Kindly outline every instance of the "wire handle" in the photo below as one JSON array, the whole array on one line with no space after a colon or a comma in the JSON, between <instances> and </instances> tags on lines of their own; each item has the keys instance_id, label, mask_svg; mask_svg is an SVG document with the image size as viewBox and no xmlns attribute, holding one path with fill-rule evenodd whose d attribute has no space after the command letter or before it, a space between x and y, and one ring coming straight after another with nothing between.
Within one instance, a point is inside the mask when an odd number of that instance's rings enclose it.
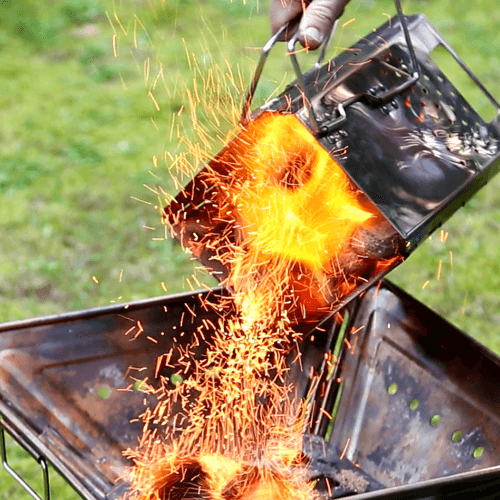
<instances>
[{"instance_id":1,"label":"wire handle","mask_svg":"<svg viewBox=\"0 0 500 500\"><path fill-rule=\"evenodd\" d=\"M259 81L268 56L271 50L288 28L290 23L286 23L267 41L262 50L258 64L252 82L248 91L242 111L242 115L240 123L247 123L249 118L251 104ZM328 47L338 22L336 21L332 30L323 44L317 61L314 67L319 68L325 56Z\"/></svg>"},{"instance_id":2,"label":"wire handle","mask_svg":"<svg viewBox=\"0 0 500 500\"><path fill-rule=\"evenodd\" d=\"M242 110L242 115L240 123L247 123L250 112L250 108L258 82L260 78L269 53L279 39L285 32L288 27L288 23L280 28L267 42L262 49L259 61L251 84Z\"/></svg>"},{"instance_id":3,"label":"wire handle","mask_svg":"<svg viewBox=\"0 0 500 500\"><path fill-rule=\"evenodd\" d=\"M3 468L15 479L34 500L50 500L50 492L49 471L46 459L30 446L24 440L20 439L20 434L16 433L4 419L0 421L0 457ZM42 470L43 475L44 495L43 499L38 494L26 481L21 475L12 468L8 461L7 452L7 448L5 440L5 429L9 430L12 436L39 464Z\"/></svg>"},{"instance_id":4,"label":"wire handle","mask_svg":"<svg viewBox=\"0 0 500 500\"><path fill-rule=\"evenodd\" d=\"M405 82L381 95L367 95L370 101L377 105L391 100L397 95L413 85L419 80L420 76L418 63L411 38L401 5L401 0L394 0L398 17L403 31L411 62L411 74L407 74L408 78ZM302 93L304 101L304 105L308 111L313 131L317 136L324 131L315 114L311 102L311 97L307 89L302 71L297 57L295 47L299 37L298 30L287 43L287 54L290 56L297 80L298 86ZM246 124L249 120L250 109L253 98L265 64L270 51L289 26L288 22L274 34L263 47L259 61L243 107L240 123ZM314 66L315 70L320 68L329 44L338 24L337 20L322 47L318 60ZM346 118L344 106L340 103L337 107L339 116L333 122L328 124L328 129L339 126Z\"/></svg>"}]
</instances>

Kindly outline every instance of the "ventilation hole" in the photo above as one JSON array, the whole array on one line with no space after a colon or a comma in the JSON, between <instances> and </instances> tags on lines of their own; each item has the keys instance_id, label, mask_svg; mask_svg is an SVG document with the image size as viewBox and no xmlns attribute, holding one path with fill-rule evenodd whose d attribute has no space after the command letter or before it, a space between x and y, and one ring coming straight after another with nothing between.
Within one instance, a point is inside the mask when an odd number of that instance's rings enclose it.
<instances>
[{"instance_id":1,"label":"ventilation hole","mask_svg":"<svg viewBox=\"0 0 500 500\"><path fill-rule=\"evenodd\" d=\"M107 399L109 398L111 394L111 390L106 386L102 386L98 388L97 393L98 397L102 399Z\"/></svg>"},{"instance_id":2,"label":"ventilation hole","mask_svg":"<svg viewBox=\"0 0 500 500\"><path fill-rule=\"evenodd\" d=\"M476 448L473 453L473 457L476 459L481 457L484 453L484 447L480 446Z\"/></svg>"},{"instance_id":3,"label":"ventilation hole","mask_svg":"<svg viewBox=\"0 0 500 500\"><path fill-rule=\"evenodd\" d=\"M183 379L182 375L178 374L172 374L170 377L170 381L173 385L177 386L183 383Z\"/></svg>"},{"instance_id":4,"label":"ventilation hole","mask_svg":"<svg viewBox=\"0 0 500 500\"><path fill-rule=\"evenodd\" d=\"M457 431L453 433L451 437L452 442L456 443L462 439L462 433L461 431Z\"/></svg>"},{"instance_id":5,"label":"ventilation hole","mask_svg":"<svg viewBox=\"0 0 500 500\"><path fill-rule=\"evenodd\" d=\"M422 90L423 93L425 94L429 93L428 92L427 88L423 87Z\"/></svg>"},{"instance_id":6,"label":"ventilation hole","mask_svg":"<svg viewBox=\"0 0 500 500\"><path fill-rule=\"evenodd\" d=\"M433 426L437 426L439 423L441 419L441 416L437 414L433 416L432 416L430 420L430 425Z\"/></svg>"},{"instance_id":7,"label":"ventilation hole","mask_svg":"<svg viewBox=\"0 0 500 500\"><path fill-rule=\"evenodd\" d=\"M398 384L397 383L393 383L391 384L390 384L387 390L388 394L393 395L397 392L398 388Z\"/></svg>"},{"instance_id":8,"label":"ventilation hole","mask_svg":"<svg viewBox=\"0 0 500 500\"><path fill-rule=\"evenodd\" d=\"M316 487L319 491L330 491L335 488L341 485L340 484L337 480L336 480L322 475L315 479L317 480Z\"/></svg>"},{"instance_id":9,"label":"ventilation hole","mask_svg":"<svg viewBox=\"0 0 500 500\"><path fill-rule=\"evenodd\" d=\"M276 180L279 186L291 190L295 190L303 186L310 180L312 173L312 162L308 155L301 153L303 154L297 154L287 159L284 165L276 175Z\"/></svg>"},{"instance_id":10,"label":"ventilation hole","mask_svg":"<svg viewBox=\"0 0 500 500\"><path fill-rule=\"evenodd\" d=\"M146 392L146 386L143 381L138 380L134 382L134 389L137 391L142 392Z\"/></svg>"},{"instance_id":11,"label":"ventilation hole","mask_svg":"<svg viewBox=\"0 0 500 500\"><path fill-rule=\"evenodd\" d=\"M419 401L417 399L413 399L409 404L410 411L411 410L415 410L417 409L419 405Z\"/></svg>"}]
</instances>

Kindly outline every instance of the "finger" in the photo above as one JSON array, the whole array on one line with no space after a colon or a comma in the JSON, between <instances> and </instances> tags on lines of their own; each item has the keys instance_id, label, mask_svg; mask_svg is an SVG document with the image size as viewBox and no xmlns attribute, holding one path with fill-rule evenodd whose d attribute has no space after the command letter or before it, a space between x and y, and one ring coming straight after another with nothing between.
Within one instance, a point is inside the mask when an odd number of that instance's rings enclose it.
<instances>
[{"instance_id":1,"label":"finger","mask_svg":"<svg viewBox=\"0 0 500 500\"><path fill-rule=\"evenodd\" d=\"M299 27L299 40L302 45L310 49L315 49L320 46L323 41L333 28L334 23L342 14L345 6L349 0L314 0L308 7L302 17Z\"/></svg>"},{"instance_id":2,"label":"finger","mask_svg":"<svg viewBox=\"0 0 500 500\"><path fill-rule=\"evenodd\" d=\"M301 0L271 0L270 14L272 34L274 34L283 26L288 23L289 25L287 30L284 36L280 38L281 41L289 39L296 31L303 13L304 6L308 3Z\"/></svg>"}]
</instances>

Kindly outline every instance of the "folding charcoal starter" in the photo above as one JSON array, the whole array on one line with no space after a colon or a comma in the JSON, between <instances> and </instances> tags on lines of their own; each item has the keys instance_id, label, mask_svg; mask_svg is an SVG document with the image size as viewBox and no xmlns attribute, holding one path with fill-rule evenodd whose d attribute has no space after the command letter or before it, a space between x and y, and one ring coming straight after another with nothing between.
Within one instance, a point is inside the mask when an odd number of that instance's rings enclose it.
<instances>
[{"instance_id":1,"label":"folding charcoal starter","mask_svg":"<svg viewBox=\"0 0 500 500\"><path fill-rule=\"evenodd\" d=\"M500 359L400 289L376 276L342 301L344 323L340 325L329 316L301 343L302 369L293 363L289 376L301 396L318 380L311 434L304 437L304 452L310 459L310 473L325 498L388 499L460 498L500 498ZM498 117L487 124L469 105L428 56L438 44L447 48L496 107L500 108L423 16L413 16L402 23L395 18L333 61L300 77L281 97L266 104L261 110L286 110L300 116L326 150L348 148L349 154L339 161L350 178L370 198L405 241L407 255L498 171L500 128ZM156 370L156 359L172 347L189 342L191 332L217 318L216 310L206 305L208 296L215 304L226 292L215 289L0 325L0 441L3 465L35 499L41 497L9 466L4 429L42 465L46 500L49 496L49 461L85 499L118 499L128 488L120 476L130 463L121 454L126 448L136 446L142 427L136 416L155 401L141 391L140 379L153 384L160 374L169 376L167 369ZM189 217L196 217L184 190L175 206ZM337 361L333 369L326 367L325 353L334 353ZM265 48L253 90L271 43ZM197 194L195 178L189 192Z\"/></svg>"}]
</instances>

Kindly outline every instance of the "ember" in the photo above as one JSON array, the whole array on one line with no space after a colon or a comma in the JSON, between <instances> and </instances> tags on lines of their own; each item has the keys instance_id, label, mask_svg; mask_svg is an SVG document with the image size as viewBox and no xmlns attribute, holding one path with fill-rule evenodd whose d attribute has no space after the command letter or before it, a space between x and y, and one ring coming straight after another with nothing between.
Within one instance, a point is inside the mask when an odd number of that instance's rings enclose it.
<instances>
[{"instance_id":1,"label":"ember","mask_svg":"<svg viewBox=\"0 0 500 500\"><path fill-rule=\"evenodd\" d=\"M293 300L286 308L299 321L323 315L338 306L343 297L359 285L402 260L404 241L362 192L358 190L330 155L346 152L326 152L303 124L293 114L264 113L245 128L183 191L166 210L166 216L175 236L225 284L233 291L240 292L241 276L251 276L259 284L271 275L279 283L272 296L287 288Z\"/></svg>"},{"instance_id":2,"label":"ember","mask_svg":"<svg viewBox=\"0 0 500 500\"><path fill-rule=\"evenodd\" d=\"M166 211L173 232L193 254L216 272L219 268L224 276L224 284L231 290L230 307L219 306L220 321L212 338L206 339L203 331L196 332L193 347L201 336L209 346L203 357L197 359L193 351L182 352L177 363L178 372L188 376L184 382L169 390L165 381L157 407L142 416L148 430L153 423L166 429L159 443L155 431L146 430L141 454L131 454L137 463L132 479L140 500L157 500L182 498L268 500L314 497L301 457L302 437L308 422L308 408L295 399L293 389L286 381L288 367L286 358L301 337L292 329L293 324L329 310L361 280L365 280L399 258L399 239L375 208L294 115L264 113L248 125L196 178Z\"/></svg>"},{"instance_id":3,"label":"ember","mask_svg":"<svg viewBox=\"0 0 500 500\"><path fill-rule=\"evenodd\" d=\"M203 455L195 459L191 457L181 460L176 456L172 457L167 456L157 461L154 466L155 472L149 480L142 479L142 485L145 491L140 499L147 500L276 500L286 500L293 498L304 500L311 497L305 492L296 491L295 482L289 478L285 478L276 473L254 465L245 464L227 458L221 455Z\"/></svg>"}]
</instances>

